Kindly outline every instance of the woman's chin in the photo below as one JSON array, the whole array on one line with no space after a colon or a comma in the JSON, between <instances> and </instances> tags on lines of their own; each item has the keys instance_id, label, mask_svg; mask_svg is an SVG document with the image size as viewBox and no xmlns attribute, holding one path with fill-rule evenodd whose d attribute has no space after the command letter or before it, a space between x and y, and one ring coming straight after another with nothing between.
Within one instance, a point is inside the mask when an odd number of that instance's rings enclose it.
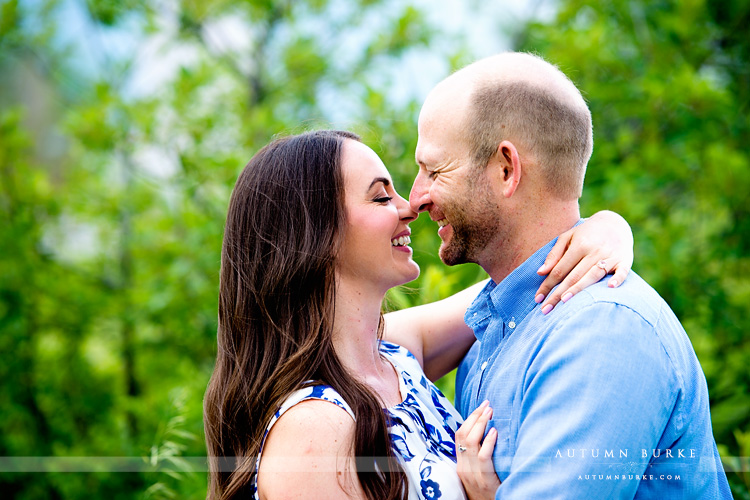
<instances>
[{"instance_id":1,"label":"woman's chin","mask_svg":"<svg viewBox=\"0 0 750 500\"><path fill-rule=\"evenodd\" d=\"M413 264L413 268L412 273L405 277L404 281L398 284L397 286L403 285L410 282L415 280L419 277L420 273L420 269L417 263L413 261L410 262Z\"/></svg>"}]
</instances>

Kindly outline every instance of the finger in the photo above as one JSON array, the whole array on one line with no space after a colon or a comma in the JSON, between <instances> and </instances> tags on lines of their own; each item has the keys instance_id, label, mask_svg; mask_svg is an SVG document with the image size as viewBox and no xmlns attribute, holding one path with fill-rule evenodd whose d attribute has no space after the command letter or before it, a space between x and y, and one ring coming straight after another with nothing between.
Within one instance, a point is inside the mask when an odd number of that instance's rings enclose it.
<instances>
[{"instance_id":1,"label":"finger","mask_svg":"<svg viewBox=\"0 0 750 500\"><path fill-rule=\"evenodd\" d=\"M477 466L478 472L476 479L481 486L483 498L493 498L500 484L499 478L497 476L492 459L493 454L498 435L497 430L493 427L487 434L477 456Z\"/></svg>"},{"instance_id":2,"label":"finger","mask_svg":"<svg viewBox=\"0 0 750 500\"><path fill-rule=\"evenodd\" d=\"M631 269L632 265L632 260L628 263L624 263L618 264L617 268L614 275L609 279L608 284L609 288L613 288L617 287L623 283L627 277Z\"/></svg>"},{"instance_id":3,"label":"finger","mask_svg":"<svg viewBox=\"0 0 750 500\"><path fill-rule=\"evenodd\" d=\"M540 275L547 275L553 267L557 264L563 255L564 255L571 240L573 232L569 230L558 237L558 239L555 244L546 257L545 261L541 267L536 271Z\"/></svg>"},{"instance_id":4,"label":"finger","mask_svg":"<svg viewBox=\"0 0 750 500\"><path fill-rule=\"evenodd\" d=\"M496 428L492 427L485 437L477 456L483 465L488 460L492 466L491 461L497 439L498 434ZM494 473L494 465L492 469Z\"/></svg>"},{"instance_id":5,"label":"finger","mask_svg":"<svg viewBox=\"0 0 750 500\"><path fill-rule=\"evenodd\" d=\"M455 437L457 446L460 445L465 445L465 440L473 428L476 422L480 417L485 408L489 405L489 401L486 400L470 414L456 432Z\"/></svg>"},{"instance_id":6,"label":"finger","mask_svg":"<svg viewBox=\"0 0 750 500\"><path fill-rule=\"evenodd\" d=\"M590 259L584 259L550 295L542 306L542 310L543 314L548 314L560 301L566 302L583 289L599 281L606 276L607 272L604 268L590 264Z\"/></svg>"},{"instance_id":7,"label":"finger","mask_svg":"<svg viewBox=\"0 0 750 500\"><path fill-rule=\"evenodd\" d=\"M493 412L491 407L487 406L483 411L467 436L465 445L470 451L476 452L479 450L482 439L484 435L487 424Z\"/></svg>"},{"instance_id":8,"label":"finger","mask_svg":"<svg viewBox=\"0 0 750 500\"><path fill-rule=\"evenodd\" d=\"M469 432L463 440L462 445L466 447L465 451L458 453L457 467L461 478L465 485L471 485L475 486L481 484L486 466L481 463L478 457L482 444L482 439L488 422L492 414L492 409L488 406L482 406L472 414L474 417L478 412L479 415L473 423Z\"/></svg>"},{"instance_id":9,"label":"finger","mask_svg":"<svg viewBox=\"0 0 750 500\"><path fill-rule=\"evenodd\" d=\"M578 281L589 268L585 264L579 268L582 262L580 252L575 251L572 247L569 250L550 272L537 291L535 300L538 304L546 298L545 304L543 308L543 312L547 313L552 309L548 305L550 302L548 295L556 285L563 283L567 280L566 289L573 283ZM552 306L559 302L560 294L554 294L554 300ZM548 307L550 309L545 312L544 307ZM556 292L561 288L559 287L554 291Z\"/></svg>"}]
</instances>

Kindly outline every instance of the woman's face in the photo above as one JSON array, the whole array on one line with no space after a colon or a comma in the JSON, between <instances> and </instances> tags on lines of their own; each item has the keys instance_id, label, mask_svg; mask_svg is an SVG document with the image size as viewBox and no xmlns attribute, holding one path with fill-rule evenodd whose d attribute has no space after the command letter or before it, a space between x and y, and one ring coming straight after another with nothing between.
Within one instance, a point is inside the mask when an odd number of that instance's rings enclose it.
<instances>
[{"instance_id":1,"label":"woman's face","mask_svg":"<svg viewBox=\"0 0 750 500\"><path fill-rule=\"evenodd\" d=\"M357 140L345 139L342 150L342 167L345 189L345 202L347 223L338 262L338 276L359 281L364 287L373 286L384 290L417 279L420 267L412 260L412 250L409 246L411 232L408 225L418 215L410 209L409 202L396 193L389 172L375 152Z\"/></svg>"}]
</instances>

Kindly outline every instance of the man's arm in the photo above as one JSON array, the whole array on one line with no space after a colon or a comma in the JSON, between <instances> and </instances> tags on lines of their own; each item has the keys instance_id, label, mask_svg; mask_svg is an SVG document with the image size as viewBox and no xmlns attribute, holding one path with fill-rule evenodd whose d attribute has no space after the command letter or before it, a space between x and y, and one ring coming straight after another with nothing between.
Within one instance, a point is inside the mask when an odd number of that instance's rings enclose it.
<instances>
[{"instance_id":1,"label":"man's arm","mask_svg":"<svg viewBox=\"0 0 750 500\"><path fill-rule=\"evenodd\" d=\"M639 484L638 480L623 480L622 476L641 474L647 469L651 450L655 448L670 417L679 391L679 384L669 359L651 325L630 308L612 303L594 303L574 312L553 328L536 352L525 376L518 428L510 472L497 492L496 499L561 498L632 498Z\"/></svg>"}]
</instances>

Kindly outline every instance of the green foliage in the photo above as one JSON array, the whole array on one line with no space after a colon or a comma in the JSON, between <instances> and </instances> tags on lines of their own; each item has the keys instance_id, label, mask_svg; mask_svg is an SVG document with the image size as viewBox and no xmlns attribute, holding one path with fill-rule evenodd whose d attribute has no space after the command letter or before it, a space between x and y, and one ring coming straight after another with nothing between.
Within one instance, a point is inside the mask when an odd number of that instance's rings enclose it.
<instances>
[{"instance_id":1,"label":"green foliage","mask_svg":"<svg viewBox=\"0 0 750 500\"><path fill-rule=\"evenodd\" d=\"M178 387L173 392L172 402L173 406L173 413L159 429L147 461L156 474L157 480L144 491L142 496L144 500L156 499L189 498L183 495L185 491L192 491L191 498L204 498L203 491L205 486L194 470L194 466L181 456L189 449L189 443L194 442L197 436L190 432L184 430L188 421L188 398L191 392Z\"/></svg>"},{"instance_id":2,"label":"green foliage","mask_svg":"<svg viewBox=\"0 0 750 500\"><path fill-rule=\"evenodd\" d=\"M137 472L0 473L0 482L12 498L204 498L206 485L201 403L215 355L216 311L221 240L226 207L236 176L252 154L275 135L330 123L329 112L343 102L351 109L351 122L369 123L368 139L387 145L386 161L400 169L399 186L406 189L413 160L416 103L389 105L388 80L373 86L371 68L397 65L404 52L428 42L431 33L418 11L407 5L394 9L374 1L353 2L345 10L337 2L199 1L178 2L171 12L152 2L67 2L83 12L84 52L71 39L60 2L48 1L38 11L23 3L3 3L0 27L0 216L0 381L0 456L72 457L144 457ZM152 78L129 56L123 59L99 44L109 34L126 29L162 37L161 51L186 50L191 53L162 84L139 89L132 81ZM216 45L226 18L240 23L249 43L235 48ZM379 32L363 39L360 26L379 18ZM312 28L329 22L337 28L330 32ZM340 47L356 42L360 49L341 52ZM335 96L335 103L323 105L322 95ZM53 106L32 106L31 101L59 103Z\"/></svg>"},{"instance_id":3,"label":"green foliage","mask_svg":"<svg viewBox=\"0 0 750 500\"><path fill-rule=\"evenodd\" d=\"M394 98L397 66L414 51L433 50L444 37L413 5L376 1L187 0L170 4L142 1L72 1L10 2L0 4L0 416L0 456L68 457L72 456L143 457L139 472L0 473L2 490L13 498L203 498L206 486L203 457L202 398L215 357L216 305L223 219L234 179L251 155L274 136L320 126L352 127L384 160L404 196L413 182L418 100ZM744 193L750 185L748 104L750 87L747 2L649 2L620 0L600 5L565 0L552 24L533 23L519 33L518 48L537 51L561 66L585 92L594 113L596 148L588 173L583 213L608 207L629 219L636 235L636 268L674 307L693 341L710 385L715 433L729 468L748 469L735 458L749 455L750 409L746 305L750 299L750 206ZM442 298L484 277L476 266L447 269L438 259L436 226L423 216L412 225L414 254L423 271L418 282L389 292L390 307L398 308ZM452 70L471 60L462 40L449 41L450 53L440 54ZM71 7L82 11L85 47L77 46L68 23ZM111 47L145 37L160 48L124 55ZM237 23L247 42L236 46L220 43L227 19ZM730 476L736 495L748 498L747 471ZM127 31L133 39L106 44L103 39ZM452 398L453 380L449 375L438 384ZM145 71L143 58L172 53L150 65Z\"/></svg>"}]
</instances>

